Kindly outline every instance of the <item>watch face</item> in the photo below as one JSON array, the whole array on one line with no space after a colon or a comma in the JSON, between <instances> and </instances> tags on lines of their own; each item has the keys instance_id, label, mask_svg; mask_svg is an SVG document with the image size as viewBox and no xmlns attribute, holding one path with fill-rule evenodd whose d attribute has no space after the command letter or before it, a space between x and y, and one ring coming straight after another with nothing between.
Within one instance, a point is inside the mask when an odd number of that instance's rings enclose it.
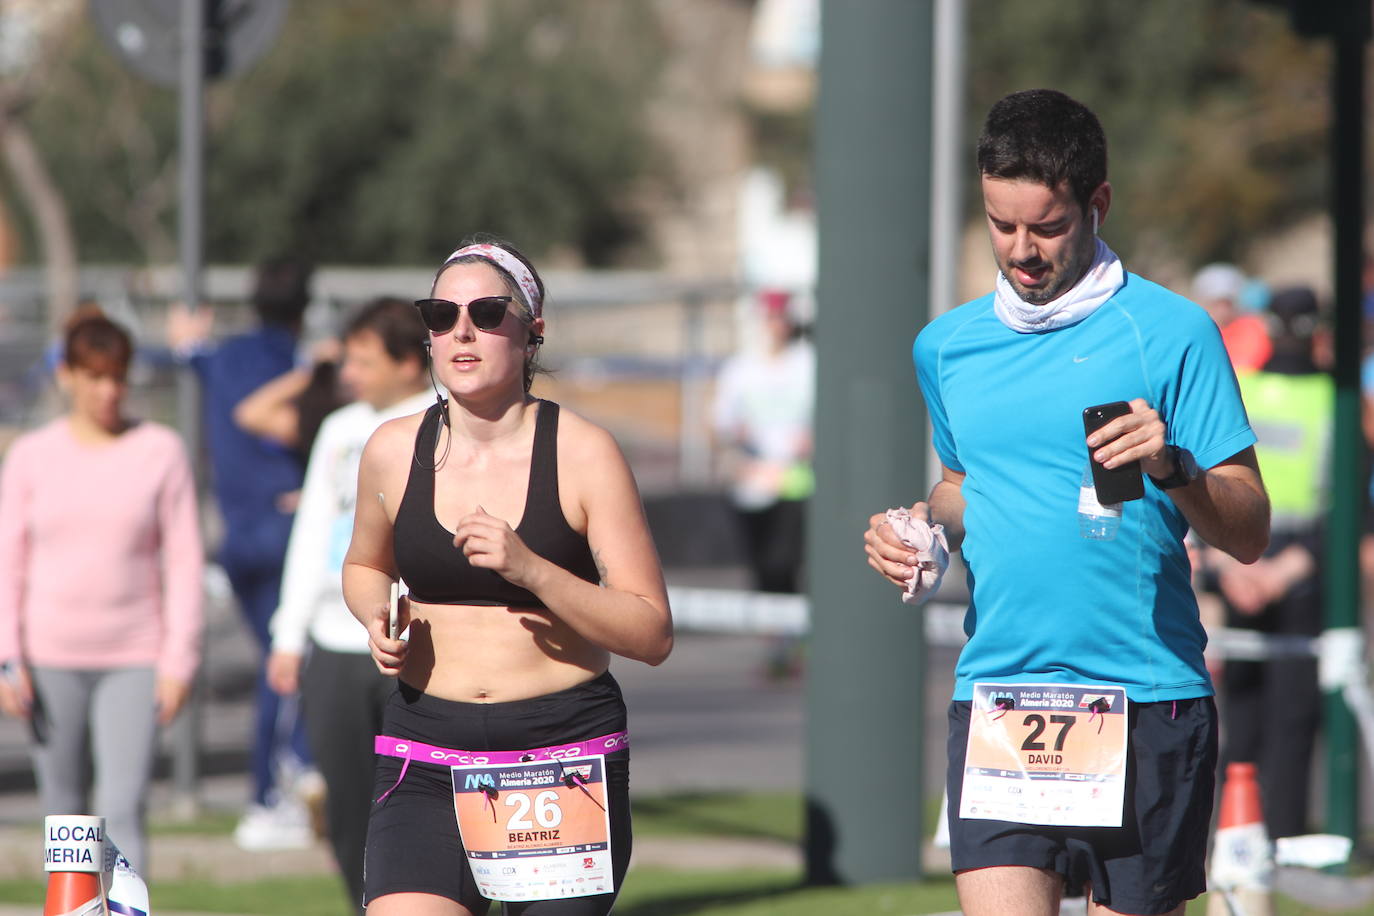
<instances>
[{"instance_id":1,"label":"watch face","mask_svg":"<svg viewBox=\"0 0 1374 916\"><path fill-rule=\"evenodd\" d=\"M1180 449L1177 454L1180 469L1189 482L1195 479L1199 476L1199 467L1192 453L1184 449Z\"/></svg>"}]
</instances>

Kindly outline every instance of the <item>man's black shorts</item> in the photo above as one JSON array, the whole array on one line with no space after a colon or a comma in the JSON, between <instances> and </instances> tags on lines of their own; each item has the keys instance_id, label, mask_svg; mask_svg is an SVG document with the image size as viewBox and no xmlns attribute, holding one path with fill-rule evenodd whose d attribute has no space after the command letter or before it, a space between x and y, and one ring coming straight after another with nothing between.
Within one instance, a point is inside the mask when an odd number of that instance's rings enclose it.
<instances>
[{"instance_id":1,"label":"man's black shorts","mask_svg":"<svg viewBox=\"0 0 1374 916\"><path fill-rule=\"evenodd\" d=\"M1064 876L1066 889L1076 893L1090 883L1093 900L1123 914L1164 914L1206 890L1205 857L1212 810L1217 756L1217 715L1212 697L1129 705L1128 748L1123 827L1064 828L958 817L971 703L955 701L949 707L948 784L952 867L955 872L994 866L1025 866L1055 871Z\"/></svg>"}]
</instances>

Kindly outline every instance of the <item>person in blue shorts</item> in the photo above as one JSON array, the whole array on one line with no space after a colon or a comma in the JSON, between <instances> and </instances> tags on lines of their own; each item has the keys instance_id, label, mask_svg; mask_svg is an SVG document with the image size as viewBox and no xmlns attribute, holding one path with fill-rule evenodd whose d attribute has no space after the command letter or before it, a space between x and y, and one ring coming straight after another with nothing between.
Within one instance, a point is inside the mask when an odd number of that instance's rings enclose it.
<instances>
[{"instance_id":1,"label":"person in blue shorts","mask_svg":"<svg viewBox=\"0 0 1374 916\"><path fill-rule=\"evenodd\" d=\"M1218 725L1184 539L1188 530L1244 563L1255 562L1269 542L1269 504L1254 455L1252 433L1219 332L1202 308L1131 272L1097 236L1112 203L1103 130L1093 112L1060 92L1040 89L1014 93L993 105L978 145L977 159L994 257L1001 272L994 291L933 319L916 337L914 359L942 469L928 500L910 507L915 526L942 525L950 548L962 550L971 595L950 710L948 785L952 865L966 914L1054 914L1064 893L1090 895L1093 913L1177 914L1205 888L1204 861L1214 788ZM910 524L881 513L872 517L864 538L869 564L902 588L920 571ZM1139 462L1141 497L1099 501L1090 461L1110 470ZM1126 412L1087 435L1085 408L1124 401Z\"/></svg>"},{"instance_id":2,"label":"person in blue shorts","mask_svg":"<svg viewBox=\"0 0 1374 916\"><path fill-rule=\"evenodd\" d=\"M291 257L264 260L255 270L251 298L257 325L214 345L208 340L212 313L204 308L173 310L167 330L174 350L195 373L200 383L203 423L214 491L224 530L218 554L244 621L263 654L256 681L255 717L250 762L253 796L235 831L235 840L243 849L260 850L307 847L314 840L304 806L295 797L288 775L306 769L310 759L302 720L267 684L265 659L272 643L268 625L279 601L283 565L297 500L304 478L304 455L276 441L250 432L237 423L234 412L256 389L294 368L303 316L311 300L312 265Z\"/></svg>"}]
</instances>

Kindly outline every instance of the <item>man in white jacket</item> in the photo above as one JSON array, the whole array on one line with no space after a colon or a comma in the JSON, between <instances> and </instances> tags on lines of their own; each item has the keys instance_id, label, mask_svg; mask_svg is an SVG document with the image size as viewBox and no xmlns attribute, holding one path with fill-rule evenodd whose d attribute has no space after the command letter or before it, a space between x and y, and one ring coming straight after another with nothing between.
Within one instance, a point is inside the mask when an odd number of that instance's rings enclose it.
<instances>
[{"instance_id":1,"label":"man in white jacket","mask_svg":"<svg viewBox=\"0 0 1374 916\"><path fill-rule=\"evenodd\" d=\"M412 302L383 297L366 304L345 328L342 379L358 400L331 413L324 421L312 449L288 548L280 604L271 621L272 650L268 662L268 683L281 694L301 693L309 744L327 788L326 815L330 842L354 908L361 913L363 861L374 761L373 739L381 729L383 704L395 685L377 671L369 653L367 634L344 605L341 582L342 563L352 532L359 458L369 437L384 421L424 410L430 397L426 384L427 332Z\"/></svg>"}]
</instances>

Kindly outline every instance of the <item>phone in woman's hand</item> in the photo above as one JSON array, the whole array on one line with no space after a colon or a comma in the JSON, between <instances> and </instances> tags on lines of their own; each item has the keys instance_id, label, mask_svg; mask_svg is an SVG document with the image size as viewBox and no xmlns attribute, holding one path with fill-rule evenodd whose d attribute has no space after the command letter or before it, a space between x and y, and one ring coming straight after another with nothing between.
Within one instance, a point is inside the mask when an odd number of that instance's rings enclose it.
<instances>
[{"instance_id":1,"label":"phone in woman's hand","mask_svg":"<svg viewBox=\"0 0 1374 916\"><path fill-rule=\"evenodd\" d=\"M400 635L399 618L399 583L394 581L390 584L389 607L389 623L388 634L391 639L398 639Z\"/></svg>"}]
</instances>

